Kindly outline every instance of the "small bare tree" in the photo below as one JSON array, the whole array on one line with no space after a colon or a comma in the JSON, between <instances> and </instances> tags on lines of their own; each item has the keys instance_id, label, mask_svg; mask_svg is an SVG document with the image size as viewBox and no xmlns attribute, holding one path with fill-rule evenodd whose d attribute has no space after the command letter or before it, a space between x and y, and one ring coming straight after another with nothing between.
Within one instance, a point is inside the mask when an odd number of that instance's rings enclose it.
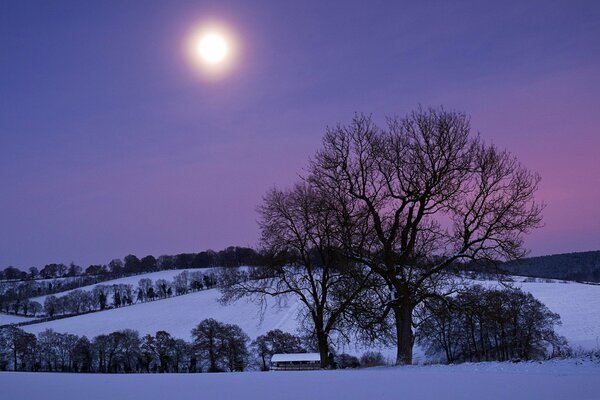
<instances>
[{"instance_id":1,"label":"small bare tree","mask_svg":"<svg viewBox=\"0 0 600 400\"><path fill-rule=\"evenodd\" d=\"M493 260L518 258L526 254L523 243L523 234L540 225L543 206L533 200L540 178L526 169L509 153L482 142L478 136L471 135L470 121L464 114L433 109L420 109L404 118L389 118L386 130L378 128L368 116L357 115L349 126L339 125L326 131L322 148L311 162L308 180L317 191L335 205L332 209L343 215L332 219L346 222L349 229L340 228L334 232L345 257L366 266L385 280L391 290L391 297L381 304L381 319L391 313L394 319L397 343L397 364L412 364L414 310L431 292L441 274L456 262L483 259Z\"/></svg>"},{"instance_id":2,"label":"small bare tree","mask_svg":"<svg viewBox=\"0 0 600 400\"><path fill-rule=\"evenodd\" d=\"M262 234L262 244L271 261L268 266L254 269L251 279L236 279L224 288L223 301L232 301L244 296L252 296L264 305L268 297L282 296L286 295L295 297L303 304L306 318L315 337L323 369L329 365L330 337L345 310L361 291L361 284L368 276L364 269L356 268L339 254L337 238L340 234L335 232L340 226L338 219L339 215L330 202L307 184L299 183L292 190L284 191L274 189L267 193L259 209Z\"/></svg>"}]
</instances>

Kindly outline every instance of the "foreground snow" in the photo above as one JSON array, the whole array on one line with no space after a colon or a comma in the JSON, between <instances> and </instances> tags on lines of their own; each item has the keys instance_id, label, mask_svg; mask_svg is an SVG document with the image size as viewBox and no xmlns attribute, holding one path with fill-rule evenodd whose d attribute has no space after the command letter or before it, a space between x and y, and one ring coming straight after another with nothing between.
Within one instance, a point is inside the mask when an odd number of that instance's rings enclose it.
<instances>
[{"instance_id":1,"label":"foreground snow","mask_svg":"<svg viewBox=\"0 0 600 400\"><path fill-rule=\"evenodd\" d=\"M290 372L202 374L103 375L99 374L20 373L0 372L0 385L3 399L25 399L66 400L84 397L88 400L123 399L218 399L304 400L309 399L347 400L352 399L376 399L381 400L407 398L412 400L423 399L594 399L600 398L600 365L587 361L563 360L545 363L492 363L466 364L455 366L434 366L379 368L359 370Z\"/></svg>"}]
</instances>

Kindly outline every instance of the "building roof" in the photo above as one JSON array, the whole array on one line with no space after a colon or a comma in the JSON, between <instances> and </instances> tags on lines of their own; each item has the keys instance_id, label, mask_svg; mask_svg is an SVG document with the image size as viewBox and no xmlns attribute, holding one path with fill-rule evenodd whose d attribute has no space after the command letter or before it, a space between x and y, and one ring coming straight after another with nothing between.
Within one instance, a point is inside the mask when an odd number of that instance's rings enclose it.
<instances>
[{"instance_id":1,"label":"building roof","mask_svg":"<svg viewBox=\"0 0 600 400\"><path fill-rule=\"evenodd\" d=\"M303 361L316 362L320 362L320 353L291 353L289 354L274 354L271 359L271 362L296 362Z\"/></svg>"}]
</instances>

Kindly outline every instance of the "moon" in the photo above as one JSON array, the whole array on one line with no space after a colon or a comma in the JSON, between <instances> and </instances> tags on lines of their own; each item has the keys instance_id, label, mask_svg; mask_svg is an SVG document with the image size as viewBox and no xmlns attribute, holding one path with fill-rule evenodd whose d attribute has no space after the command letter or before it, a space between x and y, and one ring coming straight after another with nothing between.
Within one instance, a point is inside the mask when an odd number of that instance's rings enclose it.
<instances>
[{"instance_id":1,"label":"moon","mask_svg":"<svg viewBox=\"0 0 600 400\"><path fill-rule=\"evenodd\" d=\"M210 64L217 64L222 62L227 56L229 51L229 47L227 42L223 36L216 33L207 33L198 40L197 47L197 51L202 60Z\"/></svg>"},{"instance_id":2,"label":"moon","mask_svg":"<svg viewBox=\"0 0 600 400\"><path fill-rule=\"evenodd\" d=\"M229 25L215 21L203 21L191 27L185 38L184 45L184 49L192 72L203 81L219 81L227 77L239 64L241 60L241 52L240 41L237 34Z\"/></svg>"}]
</instances>

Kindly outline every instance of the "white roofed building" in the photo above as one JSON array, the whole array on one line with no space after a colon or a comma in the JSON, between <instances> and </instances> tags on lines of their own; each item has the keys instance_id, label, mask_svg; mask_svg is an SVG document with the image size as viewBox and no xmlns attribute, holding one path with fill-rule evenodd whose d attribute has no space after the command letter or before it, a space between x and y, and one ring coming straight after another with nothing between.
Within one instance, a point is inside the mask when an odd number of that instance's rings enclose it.
<instances>
[{"instance_id":1,"label":"white roofed building","mask_svg":"<svg viewBox=\"0 0 600 400\"><path fill-rule=\"evenodd\" d=\"M271 370L315 370L321 368L320 353L291 353L289 354L274 354L271 359Z\"/></svg>"}]
</instances>

